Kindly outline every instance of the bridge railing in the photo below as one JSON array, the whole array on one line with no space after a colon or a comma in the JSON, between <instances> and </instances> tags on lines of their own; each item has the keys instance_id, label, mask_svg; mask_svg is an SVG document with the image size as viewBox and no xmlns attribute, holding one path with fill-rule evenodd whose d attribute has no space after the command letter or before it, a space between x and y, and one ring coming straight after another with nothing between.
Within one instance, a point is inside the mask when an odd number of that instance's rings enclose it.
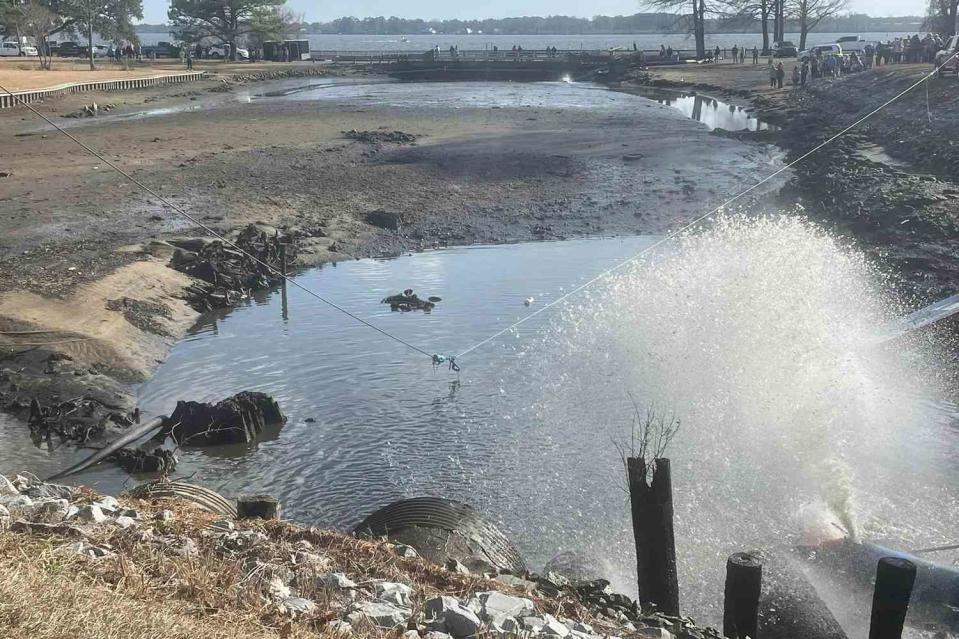
<instances>
[{"instance_id":1,"label":"bridge railing","mask_svg":"<svg viewBox=\"0 0 959 639\"><path fill-rule=\"evenodd\" d=\"M310 50L312 60L370 64L388 64L404 61L441 61L446 62L469 61L512 61L535 62L565 61L606 59L639 56L640 52L626 49L605 50L599 49L587 50L583 49L561 50L552 51L525 49L521 51L505 50L468 50L452 51L447 48L437 51L370 51L336 50ZM673 51L673 60L687 59L695 57L695 50ZM663 60L658 49L641 51L645 58L650 61Z\"/></svg>"}]
</instances>

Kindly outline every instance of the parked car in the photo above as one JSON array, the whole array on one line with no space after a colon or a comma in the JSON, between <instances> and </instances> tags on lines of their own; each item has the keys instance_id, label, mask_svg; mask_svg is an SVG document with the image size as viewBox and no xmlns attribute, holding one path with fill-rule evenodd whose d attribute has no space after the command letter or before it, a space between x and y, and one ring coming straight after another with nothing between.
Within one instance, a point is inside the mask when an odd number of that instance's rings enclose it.
<instances>
[{"instance_id":1,"label":"parked car","mask_svg":"<svg viewBox=\"0 0 959 639\"><path fill-rule=\"evenodd\" d=\"M796 57L798 53L797 47L790 41L775 42L772 51L773 57L779 58L792 57Z\"/></svg>"},{"instance_id":2,"label":"parked car","mask_svg":"<svg viewBox=\"0 0 959 639\"><path fill-rule=\"evenodd\" d=\"M844 36L836 39L836 44L840 45L844 53L856 52L861 53L871 44L874 50L877 48L879 43L876 41L868 41L860 36Z\"/></svg>"},{"instance_id":3,"label":"parked car","mask_svg":"<svg viewBox=\"0 0 959 639\"><path fill-rule=\"evenodd\" d=\"M832 55L836 55L841 56L843 53L843 48L838 44L827 44L823 45L818 45L800 52L798 56L801 61L807 60L813 57L824 57Z\"/></svg>"},{"instance_id":4,"label":"parked car","mask_svg":"<svg viewBox=\"0 0 959 639\"><path fill-rule=\"evenodd\" d=\"M110 49L107 45L93 45L94 57L106 57L109 55ZM80 48L80 57L89 57L89 48L85 46Z\"/></svg>"},{"instance_id":5,"label":"parked car","mask_svg":"<svg viewBox=\"0 0 959 639\"><path fill-rule=\"evenodd\" d=\"M76 42L67 41L59 44L57 52L60 57L80 57L82 52L81 48Z\"/></svg>"},{"instance_id":6,"label":"parked car","mask_svg":"<svg viewBox=\"0 0 959 639\"><path fill-rule=\"evenodd\" d=\"M208 57L213 58L230 58L230 45L226 44L227 45L220 45L209 47L207 54ZM237 47L237 60L245 60L249 59L249 50Z\"/></svg>"},{"instance_id":7,"label":"parked car","mask_svg":"<svg viewBox=\"0 0 959 639\"><path fill-rule=\"evenodd\" d=\"M19 45L15 42L4 42L0 44L0 56L37 56L38 54L37 48L29 45Z\"/></svg>"},{"instance_id":8,"label":"parked car","mask_svg":"<svg viewBox=\"0 0 959 639\"><path fill-rule=\"evenodd\" d=\"M141 52L144 57L149 57L154 54L158 58L179 58L180 54L180 47L170 43L170 42L161 41L154 45L146 45L141 48Z\"/></svg>"},{"instance_id":9,"label":"parked car","mask_svg":"<svg viewBox=\"0 0 959 639\"><path fill-rule=\"evenodd\" d=\"M939 70L939 75L944 76L950 73L959 74L959 35L954 35L949 41L944 49L936 53L935 63Z\"/></svg>"}]
</instances>

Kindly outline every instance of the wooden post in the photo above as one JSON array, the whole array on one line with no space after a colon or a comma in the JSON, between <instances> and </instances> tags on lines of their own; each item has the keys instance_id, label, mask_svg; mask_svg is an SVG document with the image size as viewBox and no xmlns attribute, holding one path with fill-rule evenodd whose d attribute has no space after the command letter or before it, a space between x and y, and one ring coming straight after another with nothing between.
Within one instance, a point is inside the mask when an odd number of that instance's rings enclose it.
<instances>
[{"instance_id":1,"label":"wooden post","mask_svg":"<svg viewBox=\"0 0 959 639\"><path fill-rule=\"evenodd\" d=\"M287 267L287 261L286 244L281 242L279 245L279 255L280 257L281 275L286 276L288 272Z\"/></svg>"},{"instance_id":2,"label":"wooden post","mask_svg":"<svg viewBox=\"0 0 959 639\"><path fill-rule=\"evenodd\" d=\"M274 497L266 495L257 495L253 496L244 496L237 499L237 519L247 519L258 518L268 520L274 520L279 519L281 507L279 501Z\"/></svg>"},{"instance_id":3,"label":"wooden post","mask_svg":"<svg viewBox=\"0 0 959 639\"><path fill-rule=\"evenodd\" d=\"M891 557L883 557L878 563L872 610L869 639L900 639L917 570L915 564L905 558Z\"/></svg>"},{"instance_id":4,"label":"wooden post","mask_svg":"<svg viewBox=\"0 0 959 639\"><path fill-rule=\"evenodd\" d=\"M678 616L680 612L674 537L670 463L667 458L654 459L652 483L647 483L647 466L644 458L631 457L626 460L633 529L637 561L637 578L640 602L655 604L659 611L669 615Z\"/></svg>"},{"instance_id":5,"label":"wooden post","mask_svg":"<svg viewBox=\"0 0 959 639\"><path fill-rule=\"evenodd\" d=\"M755 555L747 553L736 553L728 557L724 596L723 635L730 639L758 639L758 610L762 579L762 560Z\"/></svg>"}]
</instances>

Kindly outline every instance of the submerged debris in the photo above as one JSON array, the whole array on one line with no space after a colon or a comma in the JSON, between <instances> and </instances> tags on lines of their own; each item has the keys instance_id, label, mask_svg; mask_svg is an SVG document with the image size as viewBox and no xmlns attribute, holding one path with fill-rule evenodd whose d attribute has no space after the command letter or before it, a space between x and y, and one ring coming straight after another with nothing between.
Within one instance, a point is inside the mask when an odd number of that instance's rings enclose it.
<instances>
[{"instance_id":1,"label":"submerged debris","mask_svg":"<svg viewBox=\"0 0 959 639\"><path fill-rule=\"evenodd\" d=\"M286 418L273 398L263 393L244 391L215 404L180 400L171 416L164 421L164 425L155 438L161 441L169 436L180 445L203 446L243 443L249 443L255 440L266 425L285 423Z\"/></svg>"},{"instance_id":2,"label":"submerged debris","mask_svg":"<svg viewBox=\"0 0 959 639\"><path fill-rule=\"evenodd\" d=\"M425 300L419 298L413 291L413 289L406 289L403 293L390 296L382 300L380 303L389 304L392 311L396 311L407 312L415 310L421 310L427 313L431 312L437 302L441 301L441 297L431 296Z\"/></svg>"},{"instance_id":3,"label":"submerged debris","mask_svg":"<svg viewBox=\"0 0 959 639\"><path fill-rule=\"evenodd\" d=\"M369 130L359 131L355 130L343 131L343 137L367 143L415 144L416 140L422 136L415 134L411 134L400 131L395 131Z\"/></svg>"},{"instance_id":4,"label":"submerged debris","mask_svg":"<svg viewBox=\"0 0 959 639\"><path fill-rule=\"evenodd\" d=\"M116 108L114 104L98 105L95 101L89 105L85 106L79 110L65 115L64 117L71 118L95 117L102 112L106 113Z\"/></svg>"},{"instance_id":5,"label":"submerged debris","mask_svg":"<svg viewBox=\"0 0 959 639\"><path fill-rule=\"evenodd\" d=\"M152 452L139 449L121 449L112 454L108 459L115 462L125 471L132 474L137 473L162 473L166 474L171 472L176 468L177 459L173 451L164 449L158 447Z\"/></svg>"},{"instance_id":6,"label":"submerged debris","mask_svg":"<svg viewBox=\"0 0 959 639\"><path fill-rule=\"evenodd\" d=\"M133 423L126 414L92 397L80 397L42 407L37 399L31 401L27 422L35 445L54 436L63 441L83 443L102 433L108 424L112 423L119 426L128 426Z\"/></svg>"},{"instance_id":7,"label":"submerged debris","mask_svg":"<svg viewBox=\"0 0 959 639\"><path fill-rule=\"evenodd\" d=\"M187 290L187 299L193 308L201 312L232 306L242 299L250 296L252 290L266 288L283 280L278 273L281 267L281 245L285 245L286 257L289 264L295 260L297 245L294 238L280 236L278 232L271 235L251 223L241 232L235 242L242 252L219 241L195 238L170 242L178 247L171 260L172 267L199 280Z\"/></svg>"}]
</instances>

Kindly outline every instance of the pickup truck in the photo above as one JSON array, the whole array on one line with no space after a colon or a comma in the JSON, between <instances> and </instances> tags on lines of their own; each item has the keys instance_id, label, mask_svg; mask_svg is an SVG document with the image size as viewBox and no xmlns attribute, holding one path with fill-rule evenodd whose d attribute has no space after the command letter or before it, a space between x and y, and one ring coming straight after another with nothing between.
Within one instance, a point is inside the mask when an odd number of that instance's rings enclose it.
<instances>
[{"instance_id":1,"label":"pickup truck","mask_svg":"<svg viewBox=\"0 0 959 639\"><path fill-rule=\"evenodd\" d=\"M935 64L939 69L938 74L943 77L949 73L959 74L959 35L954 35L946 45L944 49L936 53Z\"/></svg>"},{"instance_id":2,"label":"pickup truck","mask_svg":"<svg viewBox=\"0 0 959 639\"><path fill-rule=\"evenodd\" d=\"M170 43L170 42L161 41L154 45L146 45L142 47L141 52L144 57L149 57L154 54L158 58L179 58L180 54L180 47Z\"/></svg>"},{"instance_id":3,"label":"pickup truck","mask_svg":"<svg viewBox=\"0 0 959 639\"><path fill-rule=\"evenodd\" d=\"M10 56L37 56L38 54L37 48L29 45L19 45L15 42L2 42L0 45L0 55L5 57Z\"/></svg>"}]
</instances>

